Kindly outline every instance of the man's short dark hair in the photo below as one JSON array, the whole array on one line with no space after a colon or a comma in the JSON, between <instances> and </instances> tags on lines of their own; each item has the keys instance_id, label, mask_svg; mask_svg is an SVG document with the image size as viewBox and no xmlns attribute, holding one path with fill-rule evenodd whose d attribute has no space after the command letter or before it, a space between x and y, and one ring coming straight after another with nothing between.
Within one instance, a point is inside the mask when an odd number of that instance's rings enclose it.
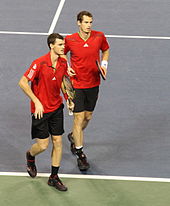
<instances>
[{"instance_id":1,"label":"man's short dark hair","mask_svg":"<svg viewBox=\"0 0 170 206\"><path fill-rule=\"evenodd\" d=\"M93 18L93 16L90 12L86 11L81 11L77 16L77 21L78 21L82 22L83 20L83 16L87 16Z\"/></svg>"},{"instance_id":2,"label":"man's short dark hair","mask_svg":"<svg viewBox=\"0 0 170 206\"><path fill-rule=\"evenodd\" d=\"M51 49L50 44L55 44L56 39L59 39L64 40L64 37L61 35L57 33L53 33L49 35L47 39L47 43L49 48Z\"/></svg>"}]
</instances>

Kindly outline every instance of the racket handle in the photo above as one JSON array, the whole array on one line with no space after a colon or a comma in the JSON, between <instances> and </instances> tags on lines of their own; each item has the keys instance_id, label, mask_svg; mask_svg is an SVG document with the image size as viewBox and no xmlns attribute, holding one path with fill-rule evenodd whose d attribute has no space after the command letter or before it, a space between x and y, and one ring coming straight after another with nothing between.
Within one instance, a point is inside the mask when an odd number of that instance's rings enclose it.
<instances>
[{"instance_id":1,"label":"racket handle","mask_svg":"<svg viewBox=\"0 0 170 206\"><path fill-rule=\"evenodd\" d=\"M72 110L68 108L68 112L71 117L73 115L73 111ZM69 105L71 103L71 99L69 97L67 101L69 102Z\"/></svg>"}]
</instances>

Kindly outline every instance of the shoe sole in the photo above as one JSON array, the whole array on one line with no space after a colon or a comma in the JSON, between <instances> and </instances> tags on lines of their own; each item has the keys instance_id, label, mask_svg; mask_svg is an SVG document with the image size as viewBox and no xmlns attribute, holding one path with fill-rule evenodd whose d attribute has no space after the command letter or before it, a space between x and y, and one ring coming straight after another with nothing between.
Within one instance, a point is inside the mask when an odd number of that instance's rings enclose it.
<instances>
[{"instance_id":1,"label":"shoe sole","mask_svg":"<svg viewBox=\"0 0 170 206\"><path fill-rule=\"evenodd\" d=\"M30 176L30 177L35 178L37 175L37 173L33 175L29 170L27 167L27 171Z\"/></svg>"},{"instance_id":2,"label":"shoe sole","mask_svg":"<svg viewBox=\"0 0 170 206\"><path fill-rule=\"evenodd\" d=\"M89 163L87 166L83 166L79 165L79 162L77 165L80 171L87 171L90 167Z\"/></svg>"},{"instance_id":3,"label":"shoe sole","mask_svg":"<svg viewBox=\"0 0 170 206\"><path fill-rule=\"evenodd\" d=\"M90 167L91 166L85 167L80 167L78 166L80 171L87 171Z\"/></svg>"}]
</instances>

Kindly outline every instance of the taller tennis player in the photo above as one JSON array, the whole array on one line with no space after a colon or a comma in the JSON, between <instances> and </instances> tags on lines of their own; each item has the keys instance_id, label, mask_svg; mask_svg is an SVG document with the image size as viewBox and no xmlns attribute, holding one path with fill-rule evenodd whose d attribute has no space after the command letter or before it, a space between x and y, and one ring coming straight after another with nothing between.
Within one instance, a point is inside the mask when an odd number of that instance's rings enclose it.
<instances>
[{"instance_id":1,"label":"taller tennis player","mask_svg":"<svg viewBox=\"0 0 170 206\"><path fill-rule=\"evenodd\" d=\"M68 138L71 143L71 150L73 154L76 154L77 158L77 163L80 170L84 171L88 170L90 166L87 160L87 158L83 151L83 136L83 131L87 126L92 116L98 97L99 88L100 82L100 77L98 69L96 65L96 60L101 61L101 65L106 75L109 55L109 45L106 38L102 32L98 31L92 30L93 17L91 13L87 11L81 11L77 16L77 23L79 30L78 32L71 35L66 36L65 41L65 55L70 51L70 56L71 66L68 73L71 77L74 88L75 88L76 96L74 100L75 105L74 110L74 120L73 125L72 132L68 134ZM100 55L100 50L102 54Z\"/></svg>"}]
</instances>

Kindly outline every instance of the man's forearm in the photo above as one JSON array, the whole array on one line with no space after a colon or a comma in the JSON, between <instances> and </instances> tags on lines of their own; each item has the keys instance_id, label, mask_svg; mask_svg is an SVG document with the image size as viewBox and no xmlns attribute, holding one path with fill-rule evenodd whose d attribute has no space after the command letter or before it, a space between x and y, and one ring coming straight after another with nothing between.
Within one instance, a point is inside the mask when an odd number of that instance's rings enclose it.
<instances>
[{"instance_id":1,"label":"man's forearm","mask_svg":"<svg viewBox=\"0 0 170 206\"><path fill-rule=\"evenodd\" d=\"M103 60L108 61L109 60L109 49L105 51L102 53L102 62Z\"/></svg>"},{"instance_id":2,"label":"man's forearm","mask_svg":"<svg viewBox=\"0 0 170 206\"><path fill-rule=\"evenodd\" d=\"M29 98L35 103L39 101L39 100L34 94L32 91L31 87L29 86L27 78L24 76L20 79L20 80L18 84L19 84L20 87Z\"/></svg>"}]
</instances>

